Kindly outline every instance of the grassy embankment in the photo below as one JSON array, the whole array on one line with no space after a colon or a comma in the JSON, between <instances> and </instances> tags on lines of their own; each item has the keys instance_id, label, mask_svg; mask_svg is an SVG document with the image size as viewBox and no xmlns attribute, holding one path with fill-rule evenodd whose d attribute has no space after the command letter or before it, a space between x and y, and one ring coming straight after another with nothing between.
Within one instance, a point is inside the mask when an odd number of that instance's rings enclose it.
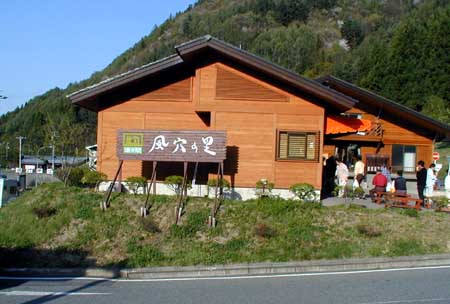
<instances>
[{"instance_id":1,"label":"grassy embankment","mask_svg":"<svg viewBox=\"0 0 450 304\"><path fill-rule=\"evenodd\" d=\"M323 259L358 257L411 255L450 252L450 218L448 214L429 212L416 213L412 210L370 210L354 207L322 207L318 204L307 204L297 201L272 200L226 201L219 212L218 225L215 229L208 229L205 223L209 212L207 199L190 199L180 225L173 225L175 201L173 197L159 196L151 211L152 216L143 221L139 216L139 209L145 197L122 194L114 195L111 208L104 212L100 211L99 204L103 196L85 189L65 187L60 184L47 184L29 192L0 210L0 267L33 266L67 267L95 265L100 266L126 266L131 267L165 265L182 265Z\"/></svg>"}]
</instances>

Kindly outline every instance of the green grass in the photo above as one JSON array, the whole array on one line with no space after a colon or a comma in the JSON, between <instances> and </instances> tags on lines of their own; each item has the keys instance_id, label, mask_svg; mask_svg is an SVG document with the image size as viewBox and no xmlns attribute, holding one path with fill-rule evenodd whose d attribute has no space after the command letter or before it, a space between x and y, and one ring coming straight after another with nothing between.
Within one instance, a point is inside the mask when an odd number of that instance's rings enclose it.
<instances>
[{"instance_id":1,"label":"green grass","mask_svg":"<svg viewBox=\"0 0 450 304\"><path fill-rule=\"evenodd\" d=\"M217 216L218 227L211 229L206 226L212 202L202 198L189 198L179 226L174 224L175 198L168 196L157 196L148 218L144 222L139 215L139 208L144 204L145 196L137 195L114 194L110 208L105 213L99 207L104 195L85 189L65 187L61 184L48 184L28 192L0 210L0 266L69 267L94 265L135 267L177 265L218 264L272 261L276 262L302 260L381 256L395 256L450 252L450 219L448 214L428 212L414 212L392 209L371 210L341 206L326 208L316 203L271 199L240 201L225 201ZM47 217L38 218L32 210L37 208L55 208L56 212Z\"/></svg>"}]
</instances>

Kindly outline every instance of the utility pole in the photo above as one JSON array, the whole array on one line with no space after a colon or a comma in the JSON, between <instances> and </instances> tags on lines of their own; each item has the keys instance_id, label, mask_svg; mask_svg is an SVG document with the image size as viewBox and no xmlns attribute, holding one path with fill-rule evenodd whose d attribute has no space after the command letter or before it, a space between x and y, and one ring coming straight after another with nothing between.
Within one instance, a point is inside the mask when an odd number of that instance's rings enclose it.
<instances>
[{"instance_id":1,"label":"utility pole","mask_svg":"<svg viewBox=\"0 0 450 304\"><path fill-rule=\"evenodd\" d=\"M53 172L55 168L54 166L55 156L55 144L54 140L57 136L56 137L56 132L54 131L53 130L51 138L52 146L52 168Z\"/></svg>"},{"instance_id":2,"label":"utility pole","mask_svg":"<svg viewBox=\"0 0 450 304\"><path fill-rule=\"evenodd\" d=\"M20 137L16 137L19 141L19 165L20 171L22 167L21 168L22 161L21 163L22 151L22 140L26 139L26 137L18 136Z\"/></svg>"},{"instance_id":3,"label":"utility pole","mask_svg":"<svg viewBox=\"0 0 450 304\"><path fill-rule=\"evenodd\" d=\"M6 143L5 152L5 165L6 169L8 165L8 150L10 149L9 144L9 142Z\"/></svg>"}]
</instances>

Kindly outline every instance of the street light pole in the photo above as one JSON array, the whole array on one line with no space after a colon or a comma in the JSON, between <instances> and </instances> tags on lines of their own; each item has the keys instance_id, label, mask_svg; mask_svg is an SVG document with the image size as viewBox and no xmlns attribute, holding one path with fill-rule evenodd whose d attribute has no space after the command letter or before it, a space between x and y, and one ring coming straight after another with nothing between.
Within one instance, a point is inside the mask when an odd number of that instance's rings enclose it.
<instances>
[{"instance_id":1,"label":"street light pole","mask_svg":"<svg viewBox=\"0 0 450 304\"><path fill-rule=\"evenodd\" d=\"M19 141L19 167L21 171L22 165L21 159L22 155L22 140L26 139L26 137L18 136L20 137L16 137Z\"/></svg>"}]
</instances>

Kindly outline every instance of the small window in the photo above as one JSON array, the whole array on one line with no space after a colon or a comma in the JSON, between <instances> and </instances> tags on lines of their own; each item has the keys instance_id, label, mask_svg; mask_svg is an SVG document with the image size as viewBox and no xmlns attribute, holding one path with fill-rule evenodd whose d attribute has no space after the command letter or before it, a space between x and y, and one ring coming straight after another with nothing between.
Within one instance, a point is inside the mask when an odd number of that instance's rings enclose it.
<instances>
[{"instance_id":1,"label":"small window","mask_svg":"<svg viewBox=\"0 0 450 304\"><path fill-rule=\"evenodd\" d=\"M278 153L277 158L281 160L306 160L317 161L319 152L319 132L302 132L280 131L278 134Z\"/></svg>"}]
</instances>

